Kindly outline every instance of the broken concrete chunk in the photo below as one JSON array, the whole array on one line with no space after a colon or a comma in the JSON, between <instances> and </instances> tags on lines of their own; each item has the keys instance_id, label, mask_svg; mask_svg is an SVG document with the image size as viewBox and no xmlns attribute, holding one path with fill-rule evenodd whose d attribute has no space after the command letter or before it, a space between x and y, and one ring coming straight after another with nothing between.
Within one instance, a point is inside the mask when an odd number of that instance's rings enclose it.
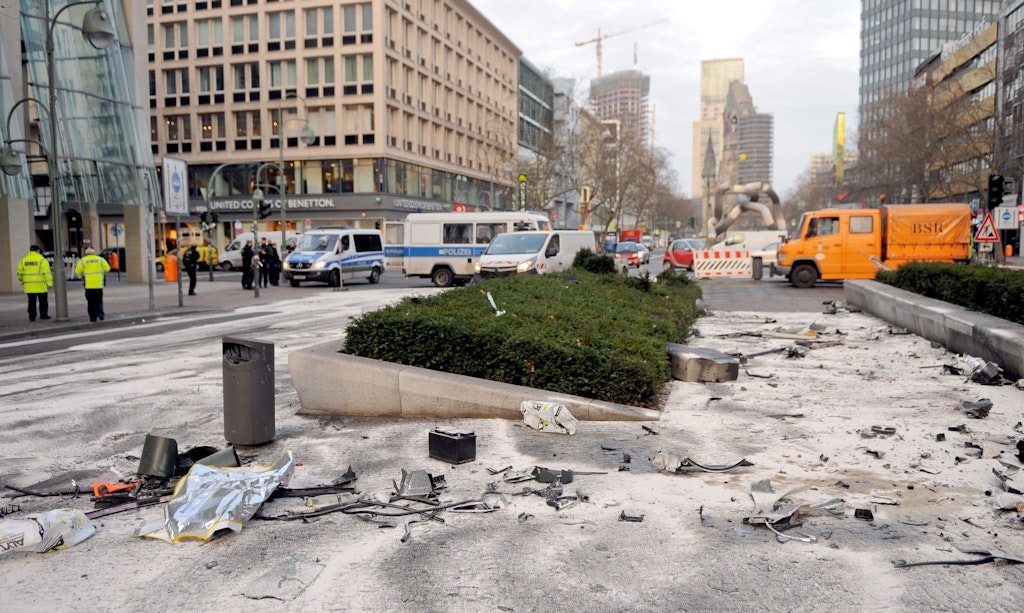
<instances>
[{"instance_id":1,"label":"broken concrete chunk","mask_svg":"<svg viewBox=\"0 0 1024 613\"><path fill-rule=\"evenodd\" d=\"M739 360L722 352L712 349L691 347L674 343L668 343L667 347L670 359L671 376L675 379L687 382L698 382L702 383L735 381L738 377L739 367Z\"/></svg>"}]
</instances>

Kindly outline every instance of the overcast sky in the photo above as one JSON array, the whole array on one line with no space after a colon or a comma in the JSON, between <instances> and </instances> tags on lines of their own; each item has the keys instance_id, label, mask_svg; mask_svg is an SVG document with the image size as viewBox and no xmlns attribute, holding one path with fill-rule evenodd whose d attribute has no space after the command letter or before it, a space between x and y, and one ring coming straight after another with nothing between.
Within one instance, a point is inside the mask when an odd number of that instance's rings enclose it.
<instances>
[{"instance_id":1,"label":"overcast sky","mask_svg":"<svg viewBox=\"0 0 1024 613\"><path fill-rule=\"evenodd\" d=\"M668 22L602 40L602 74L633 68L635 44L638 55L637 68L651 76L651 101L655 107L655 143L671 152L682 192L691 194L692 124L699 117L700 61L710 59L743 58L746 82L759 111L774 115L774 150L773 183L779 194L785 194L808 167L811 154L831 152L835 113L846 112L848 136L856 130L858 95L860 1L849 0L470 0L472 4L513 41L529 61L556 77L573 77L585 87L598 74L595 45L574 46L574 42L595 39L599 27L604 35L664 20Z\"/></svg>"}]
</instances>

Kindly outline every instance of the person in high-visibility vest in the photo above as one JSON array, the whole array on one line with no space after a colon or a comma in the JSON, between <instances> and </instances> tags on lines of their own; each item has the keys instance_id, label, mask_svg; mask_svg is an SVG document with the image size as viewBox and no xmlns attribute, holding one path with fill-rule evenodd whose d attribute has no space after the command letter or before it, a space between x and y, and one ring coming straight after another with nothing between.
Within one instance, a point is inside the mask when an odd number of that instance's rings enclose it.
<instances>
[{"instance_id":1,"label":"person in high-visibility vest","mask_svg":"<svg viewBox=\"0 0 1024 613\"><path fill-rule=\"evenodd\" d=\"M52 285L52 276L49 264L38 246L32 245L29 252L19 263L17 270L18 281L23 284L24 291L28 298L28 313L30 321L35 321L38 313L40 319L50 319L48 312L48 290Z\"/></svg>"},{"instance_id":2,"label":"person in high-visibility vest","mask_svg":"<svg viewBox=\"0 0 1024 613\"><path fill-rule=\"evenodd\" d=\"M103 320L105 315L103 305L103 290L105 283L105 275L111 268L107 260L95 254L94 249L90 247L85 250L85 256L79 260L75 268L75 274L84 279L85 293L88 305L88 314L91 321Z\"/></svg>"}]
</instances>

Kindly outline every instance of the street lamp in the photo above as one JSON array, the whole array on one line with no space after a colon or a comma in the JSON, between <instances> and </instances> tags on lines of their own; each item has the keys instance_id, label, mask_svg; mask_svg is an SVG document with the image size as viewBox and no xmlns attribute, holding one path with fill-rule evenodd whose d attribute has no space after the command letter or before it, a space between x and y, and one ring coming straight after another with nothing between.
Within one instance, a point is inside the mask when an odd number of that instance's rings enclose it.
<instances>
[{"instance_id":1,"label":"street lamp","mask_svg":"<svg viewBox=\"0 0 1024 613\"><path fill-rule=\"evenodd\" d=\"M285 131L286 123L283 113L284 108L283 103L286 98L296 98L301 101L307 119L303 119L303 124L300 134L300 139L308 146L315 142L316 136L308 122L308 108L305 98L295 92L289 92L280 99L278 112L279 144L279 173L278 177L281 205L281 242L280 246L282 254L286 247L287 243L286 213L287 207L287 189L284 162L285 141L286 137Z\"/></svg>"},{"instance_id":2,"label":"street lamp","mask_svg":"<svg viewBox=\"0 0 1024 613\"><path fill-rule=\"evenodd\" d=\"M50 122L49 147L44 147L37 141L24 140L24 142L36 142L42 150L47 161L51 198L50 211L55 265L59 260L63 269L62 218L62 203L57 184L59 177L58 127L56 113L56 71L54 55L54 29L61 14L74 6L101 4L101 0L84 0L68 3L51 16L49 1L42 3L45 8L44 16L48 25L45 44L48 98L47 108ZM87 12L82 22L82 34L95 49L104 49L118 41L108 13L97 6ZM53 275L56 310L56 321L68 321L67 291L65 271ZM15 164L15 156L22 156L8 145L0 155L0 166L5 174L12 175L19 174L21 167L20 159ZM18 105L30 99L24 99L15 104L7 118L8 128L12 112Z\"/></svg>"}]
</instances>

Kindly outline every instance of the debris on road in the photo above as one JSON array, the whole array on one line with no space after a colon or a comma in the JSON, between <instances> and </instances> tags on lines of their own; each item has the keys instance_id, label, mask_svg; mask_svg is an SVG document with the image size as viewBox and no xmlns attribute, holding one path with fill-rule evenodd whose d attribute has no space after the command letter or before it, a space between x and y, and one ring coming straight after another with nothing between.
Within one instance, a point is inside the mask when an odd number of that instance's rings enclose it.
<instances>
[{"instance_id":1,"label":"debris on road","mask_svg":"<svg viewBox=\"0 0 1024 613\"><path fill-rule=\"evenodd\" d=\"M964 400L960 401L956 406L956 410L962 410L965 415L970 418L979 419L987 418L993 406L993 402L987 398L983 398L975 402Z\"/></svg>"},{"instance_id":2,"label":"debris on road","mask_svg":"<svg viewBox=\"0 0 1024 613\"><path fill-rule=\"evenodd\" d=\"M523 401L520 408L524 416L523 420L526 425L536 430L544 432L551 432L572 435L577 431L578 422L564 405L552 402L536 401Z\"/></svg>"},{"instance_id":3,"label":"debris on road","mask_svg":"<svg viewBox=\"0 0 1024 613\"><path fill-rule=\"evenodd\" d=\"M82 511L70 508L65 508L26 516L25 518L0 521L0 554L13 551L44 553L49 551L66 549L91 537L96 531L95 527Z\"/></svg>"},{"instance_id":4,"label":"debris on road","mask_svg":"<svg viewBox=\"0 0 1024 613\"><path fill-rule=\"evenodd\" d=\"M964 547L956 546L957 550L963 553L979 556L982 556L977 558L946 560L937 560L914 562L908 562L905 560L893 560L893 566L897 568L904 568L929 565L977 565L992 562L999 560L1013 564L1024 564L1024 557L1008 555L998 551L986 549L978 547Z\"/></svg>"},{"instance_id":5,"label":"debris on road","mask_svg":"<svg viewBox=\"0 0 1024 613\"><path fill-rule=\"evenodd\" d=\"M681 458L678 456L659 451L652 460L652 464L661 471L679 474L701 471L706 472L724 472L732 470L736 468L753 466L754 464L744 458L732 464L716 465L707 465L701 464L689 458Z\"/></svg>"},{"instance_id":6,"label":"debris on road","mask_svg":"<svg viewBox=\"0 0 1024 613\"><path fill-rule=\"evenodd\" d=\"M738 378L739 366L740 361L734 357L713 349L692 347L675 343L667 343L667 349L670 360L670 371L673 378L680 381L696 383L710 383L734 381Z\"/></svg>"}]
</instances>

